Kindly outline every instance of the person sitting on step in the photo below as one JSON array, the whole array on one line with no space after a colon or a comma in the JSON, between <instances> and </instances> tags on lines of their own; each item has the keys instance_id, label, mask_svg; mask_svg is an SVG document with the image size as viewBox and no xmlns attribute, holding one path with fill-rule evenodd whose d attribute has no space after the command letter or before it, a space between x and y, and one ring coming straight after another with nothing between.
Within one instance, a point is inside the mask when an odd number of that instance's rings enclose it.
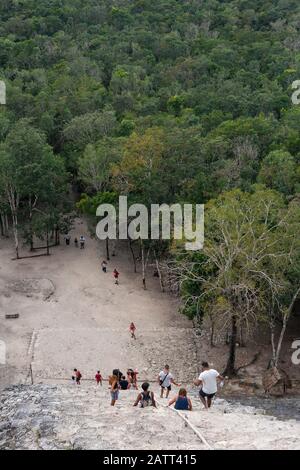
<instances>
[{"instance_id":1,"label":"person sitting on step","mask_svg":"<svg viewBox=\"0 0 300 470\"><path fill-rule=\"evenodd\" d=\"M133 406L138 406L139 403L141 408L143 408L149 406L157 407L156 406L156 401L155 403L154 393L151 391L149 391L150 384L148 382L144 382L142 385L142 392L138 394L138 396Z\"/></svg>"},{"instance_id":2,"label":"person sitting on step","mask_svg":"<svg viewBox=\"0 0 300 470\"><path fill-rule=\"evenodd\" d=\"M188 411L186 410L192 411L192 404L191 400L187 396L187 392L185 388L181 388L179 391L178 395L173 398L169 403L168 406L172 406L175 402L174 409L179 410Z\"/></svg>"}]
</instances>

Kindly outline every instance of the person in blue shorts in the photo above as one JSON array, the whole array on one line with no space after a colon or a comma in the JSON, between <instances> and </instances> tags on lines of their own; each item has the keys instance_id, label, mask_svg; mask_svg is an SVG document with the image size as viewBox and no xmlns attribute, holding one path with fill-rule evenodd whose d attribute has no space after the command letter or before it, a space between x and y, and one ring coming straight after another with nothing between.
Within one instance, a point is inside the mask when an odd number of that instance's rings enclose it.
<instances>
[{"instance_id":1,"label":"person in blue shorts","mask_svg":"<svg viewBox=\"0 0 300 470\"><path fill-rule=\"evenodd\" d=\"M119 380L118 376L114 375L113 375L109 377L109 381L111 398L111 406L114 406L119 397L119 388L120 388L119 384Z\"/></svg>"}]
</instances>

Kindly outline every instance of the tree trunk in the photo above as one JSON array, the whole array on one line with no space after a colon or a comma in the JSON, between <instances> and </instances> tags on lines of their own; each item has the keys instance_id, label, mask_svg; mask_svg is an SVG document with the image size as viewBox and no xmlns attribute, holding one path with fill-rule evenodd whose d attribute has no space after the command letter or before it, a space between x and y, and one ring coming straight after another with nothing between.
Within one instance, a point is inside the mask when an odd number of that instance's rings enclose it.
<instances>
[{"instance_id":1,"label":"tree trunk","mask_svg":"<svg viewBox=\"0 0 300 470\"><path fill-rule=\"evenodd\" d=\"M17 215L15 214L12 215L13 225L13 232L14 234L15 244L16 258L19 259L19 247L18 230L18 222Z\"/></svg>"},{"instance_id":2,"label":"tree trunk","mask_svg":"<svg viewBox=\"0 0 300 470\"><path fill-rule=\"evenodd\" d=\"M160 282L161 291L164 292L165 292L163 281L162 274L160 269L158 260L155 251L154 254L156 263L156 267L158 274Z\"/></svg>"},{"instance_id":3,"label":"tree trunk","mask_svg":"<svg viewBox=\"0 0 300 470\"><path fill-rule=\"evenodd\" d=\"M47 247L47 251L46 252L48 257L50 255L49 246L49 232L47 228L46 239Z\"/></svg>"},{"instance_id":4,"label":"tree trunk","mask_svg":"<svg viewBox=\"0 0 300 470\"><path fill-rule=\"evenodd\" d=\"M4 216L1 212L0 224L1 228L1 236L4 237L5 235L5 229L4 220Z\"/></svg>"},{"instance_id":5,"label":"tree trunk","mask_svg":"<svg viewBox=\"0 0 300 470\"><path fill-rule=\"evenodd\" d=\"M283 338L285 333L287 324L288 317L286 314L283 319L283 325L281 329L280 335L278 341L277 347L274 364L275 367L278 367L278 364L281 350Z\"/></svg>"},{"instance_id":6,"label":"tree trunk","mask_svg":"<svg viewBox=\"0 0 300 470\"><path fill-rule=\"evenodd\" d=\"M32 199L30 195L29 200L29 228L30 238L29 236L30 244L30 252L34 252L34 248L33 235L34 237L32 225L33 214L33 210L35 209L37 202L37 197L35 197L34 201L32 204Z\"/></svg>"},{"instance_id":7,"label":"tree trunk","mask_svg":"<svg viewBox=\"0 0 300 470\"><path fill-rule=\"evenodd\" d=\"M240 345L241 347L245 347L246 345L244 338L244 332L242 324L240 327Z\"/></svg>"},{"instance_id":8,"label":"tree trunk","mask_svg":"<svg viewBox=\"0 0 300 470\"><path fill-rule=\"evenodd\" d=\"M109 245L109 240L110 239L106 238L106 257L108 261L110 260Z\"/></svg>"},{"instance_id":9,"label":"tree trunk","mask_svg":"<svg viewBox=\"0 0 300 470\"><path fill-rule=\"evenodd\" d=\"M146 291L146 287L145 270L145 263L144 250L144 246L142 240L141 241L141 250L142 266L142 279L143 287Z\"/></svg>"},{"instance_id":10,"label":"tree trunk","mask_svg":"<svg viewBox=\"0 0 300 470\"><path fill-rule=\"evenodd\" d=\"M269 364L273 366L275 365L276 357L275 337L275 321L272 320L270 325L271 335L271 339L272 355L271 364Z\"/></svg>"},{"instance_id":11,"label":"tree trunk","mask_svg":"<svg viewBox=\"0 0 300 470\"><path fill-rule=\"evenodd\" d=\"M229 355L226 367L224 373L224 375L231 377L235 375L236 375L235 365L236 353L237 328L237 324L235 315L232 316L231 335L230 344Z\"/></svg>"},{"instance_id":12,"label":"tree trunk","mask_svg":"<svg viewBox=\"0 0 300 470\"><path fill-rule=\"evenodd\" d=\"M55 244L56 246L60 245L60 235L59 230L56 226L55 233Z\"/></svg>"},{"instance_id":13,"label":"tree trunk","mask_svg":"<svg viewBox=\"0 0 300 470\"><path fill-rule=\"evenodd\" d=\"M10 207L12 218L13 231L15 242L15 244L16 258L19 259L19 250L18 229L18 214L19 202L20 198L18 193L15 190L13 186L9 185L7 189L7 195Z\"/></svg>"},{"instance_id":14,"label":"tree trunk","mask_svg":"<svg viewBox=\"0 0 300 470\"><path fill-rule=\"evenodd\" d=\"M287 310L283 316L283 322L276 348L275 347L275 322L271 324L271 341L272 345L273 357L274 366L278 368L278 364L280 356L282 345L283 340L287 326L288 321L294 307L294 305L300 293L300 286L295 293L289 306Z\"/></svg>"},{"instance_id":15,"label":"tree trunk","mask_svg":"<svg viewBox=\"0 0 300 470\"><path fill-rule=\"evenodd\" d=\"M9 237L9 223L8 216L6 213L4 217L5 233L6 235L4 236Z\"/></svg>"},{"instance_id":16,"label":"tree trunk","mask_svg":"<svg viewBox=\"0 0 300 470\"><path fill-rule=\"evenodd\" d=\"M29 228L30 236L29 234L30 246L30 252L33 252L34 250L33 237L32 220L32 212L30 212L29 217Z\"/></svg>"},{"instance_id":17,"label":"tree trunk","mask_svg":"<svg viewBox=\"0 0 300 470\"><path fill-rule=\"evenodd\" d=\"M32 204L31 197L29 197L29 236L30 252L32 252L34 251L33 240L33 236L32 219L33 215L32 210Z\"/></svg>"},{"instance_id":18,"label":"tree trunk","mask_svg":"<svg viewBox=\"0 0 300 470\"><path fill-rule=\"evenodd\" d=\"M214 344L214 339L215 327L215 323L213 319L211 321L211 328L210 343L211 347L212 347L216 346Z\"/></svg>"},{"instance_id":19,"label":"tree trunk","mask_svg":"<svg viewBox=\"0 0 300 470\"><path fill-rule=\"evenodd\" d=\"M132 245L132 240L129 240L129 247L132 255L134 267L134 273L138 272L137 271L136 263L136 259Z\"/></svg>"}]
</instances>

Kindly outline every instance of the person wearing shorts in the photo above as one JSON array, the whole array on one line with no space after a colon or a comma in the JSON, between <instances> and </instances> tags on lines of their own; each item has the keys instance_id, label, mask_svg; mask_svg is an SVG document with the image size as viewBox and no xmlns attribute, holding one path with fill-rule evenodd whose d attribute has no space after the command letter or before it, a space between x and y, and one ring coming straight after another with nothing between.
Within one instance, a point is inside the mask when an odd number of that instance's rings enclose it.
<instances>
[{"instance_id":1,"label":"person wearing shorts","mask_svg":"<svg viewBox=\"0 0 300 470\"><path fill-rule=\"evenodd\" d=\"M170 372L170 370L169 365L165 365L164 369L159 373L158 378L158 382L161 388L161 393L160 398L164 398L164 390L166 390L166 397L167 399L171 390L171 384L173 384L177 386L180 386L180 384L177 384L174 380L173 376Z\"/></svg>"},{"instance_id":2,"label":"person wearing shorts","mask_svg":"<svg viewBox=\"0 0 300 470\"><path fill-rule=\"evenodd\" d=\"M111 396L111 406L114 406L119 397L119 379L116 375L112 375L109 379L109 384L111 388L110 392Z\"/></svg>"},{"instance_id":3,"label":"person wearing shorts","mask_svg":"<svg viewBox=\"0 0 300 470\"><path fill-rule=\"evenodd\" d=\"M82 236L80 236L80 249L84 249L85 247L85 238L82 234Z\"/></svg>"},{"instance_id":4,"label":"person wearing shorts","mask_svg":"<svg viewBox=\"0 0 300 470\"><path fill-rule=\"evenodd\" d=\"M217 392L218 386L218 380L224 380L222 376L214 369L210 368L208 362L202 362L202 371L198 379L194 382L196 386L201 386L199 393L200 398L206 410L211 407L213 398Z\"/></svg>"},{"instance_id":5,"label":"person wearing shorts","mask_svg":"<svg viewBox=\"0 0 300 470\"><path fill-rule=\"evenodd\" d=\"M114 389L116 390L111 390L111 406L114 406L116 401L118 400L119 396L119 389Z\"/></svg>"}]
</instances>

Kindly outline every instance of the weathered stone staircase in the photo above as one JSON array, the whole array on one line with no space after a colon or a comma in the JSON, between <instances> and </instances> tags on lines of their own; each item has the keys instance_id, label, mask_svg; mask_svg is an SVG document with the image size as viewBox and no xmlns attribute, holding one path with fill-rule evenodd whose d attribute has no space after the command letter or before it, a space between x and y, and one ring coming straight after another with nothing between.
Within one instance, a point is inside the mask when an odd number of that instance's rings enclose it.
<instances>
[{"instance_id":1,"label":"weathered stone staircase","mask_svg":"<svg viewBox=\"0 0 300 470\"><path fill-rule=\"evenodd\" d=\"M151 407L144 409L132 406L138 392L132 390L120 392L120 398L115 407L110 407L110 394L106 382L101 388L93 384L71 385L17 385L6 390L0 398L0 449L102 449L106 450L123 449L205 449L205 447L193 432L175 412L162 406L155 409Z\"/></svg>"},{"instance_id":2,"label":"weathered stone staircase","mask_svg":"<svg viewBox=\"0 0 300 470\"><path fill-rule=\"evenodd\" d=\"M127 449L164 450L205 450L210 447L216 449L300 449L300 422L295 420L282 421L270 416L264 416L262 410L237 403L231 404L224 400L218 398L209 412L204 411L194 388L190 388L190 394L193 398L193 412L183 412L196 432L174 411L162 405L168 401L159 399L160 404L157 410L151 407L143 409L132 407L137 394L134 390L120 392L120 398L115 407L110 407L110 395L107 384L97 388L93 382L86 381L79 386L68 383L61 385L40 384L34 385L17 385L4 390L0 396L0 450L15 449L49 450L54 449L69 450L76 449L123 450ZM207 445L195 434L200 433L206 439ZM152 389L158 397L158 385L154 385Z\"/></svg>"}]
</instances>

